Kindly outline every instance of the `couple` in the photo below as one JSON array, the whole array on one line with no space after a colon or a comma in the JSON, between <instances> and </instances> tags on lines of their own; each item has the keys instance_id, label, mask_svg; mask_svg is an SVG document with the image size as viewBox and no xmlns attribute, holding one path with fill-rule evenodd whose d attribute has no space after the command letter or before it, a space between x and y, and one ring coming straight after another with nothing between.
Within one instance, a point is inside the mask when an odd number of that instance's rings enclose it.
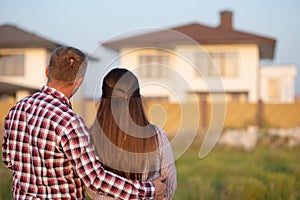
<instances>
[{"instance_id":1,"label":"couple","mask_svg":"<svg viewBox=\"0 0 300 200\"><path fill-rule=\"evenodd\" d=\"M165 134L162 129L149 123L144 112L137 78L129 71L125 69L113 69L104 77L102 89L102 96L99 102L97 116L92 126L89 130L84 122L72 109L70 99L82 83L87 66L86 56L78 49L71 47L59 47L52 52L46 72L48 79L47 85L42 87L40 91L21 100L12 107L5 119L4 128L4 138L2 146L2 159L5 166L13 170L13 177L12 188L14 199L85 199L84 188L93 199L172 199L176 188L176 172L172 150Z\"/></svg>"}]
</instances>

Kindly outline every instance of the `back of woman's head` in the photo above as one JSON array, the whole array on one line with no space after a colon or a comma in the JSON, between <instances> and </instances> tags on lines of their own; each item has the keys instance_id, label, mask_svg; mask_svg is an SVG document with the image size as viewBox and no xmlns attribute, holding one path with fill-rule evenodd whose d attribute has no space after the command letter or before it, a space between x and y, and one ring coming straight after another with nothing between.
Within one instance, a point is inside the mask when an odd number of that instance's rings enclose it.
<instances>
[{"instance_id":1,"label":"back of woman's head","mask_svg":"<svg viewBox=\"0 0 300 200\"><path fill-rule=\"evenodd\" d=\"M92 136L98 153L104 165L112 171L128 178L141 180L143 171L149 167L149 175L156 167L156 152L158 148L157 138L155 128L150 124L144 111L143 105L139 90L139 85L137 77L131 72L125 69L116 68L110 71L103 79L102 94L102 98L100 99L96 119L92 129Z\"/></svg>"},{"instance_id":2,"label":"back of woman's head","mask_svg":"<svg viewBox=\"0 0 300 200\"><path fill-rule=\"evenodd\" d=\"M112 69L105 77L103 81L102 90L102 97L104 98L119 99L123 99L121 98L127 99L131 97L140 97L139 88L139 83L137 78L133 73L126 69L116 68L117 69Z\"/></svg>"}]
</instances>

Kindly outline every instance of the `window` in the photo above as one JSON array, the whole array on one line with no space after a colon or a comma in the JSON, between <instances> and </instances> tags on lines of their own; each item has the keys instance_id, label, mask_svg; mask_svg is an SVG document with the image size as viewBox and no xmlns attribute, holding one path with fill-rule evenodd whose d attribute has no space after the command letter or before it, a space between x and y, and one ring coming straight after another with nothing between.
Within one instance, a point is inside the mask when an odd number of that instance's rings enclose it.
<instances>
[{"instance_id":1,"label":"window","mask_svg":"<svg viewBox=\"0 0 300 200\"><path fill-rule=\"evenodd\" d=\"M229 102L238 103L243 102L247 102L248 97L248 93L246 92L230 92L228 93L227 94L228 98L227 98Z\"/></svg>"},{"instance_id":2,"label":"window","mask_svg":"<svg viewBox=\"0 0 300 200\"><path fill-rule=\"evenodd\" d=\"M139 68L139 73L141 77L150 77L148 78L155 77L166 77L167 75L167 70L166 66L168 63L168 56L166 55L141 55L139 58L139 66L140 64L141 68Z\"/></svg>"},{"instance_id":3,"label":"window","mask_svg":"<svg viewBox=\"0 0 300 200\"><path fill-rule=\"evenodd\" d=\"M204 53L196 53L195 60L195 65L202 75L207 76L208 74L208 69L209 69L211 65L212 67L211 59L209 59L208 55ZM198 71L196 71L196 75L200 75Z\"/></svg>"},{"instance_id":4,"label":"window","mask_svg":"<svg viewBox=\"0 0 300 200\"><path fill-rule=\"evenodd\" d=\"M0 75L5 76L23 76L24 74L24 55L8 55L0 54Z\"/></svg>"},{"instance_id":5,"label":"window","mask_svg":"<svg viewBox=\"0 0 300 200\"><path fill-rule=\"evenodd\" d=\"M197 52L195 58L195 64L203 75L208 76L217 76L219 70L220 75L223 76L237 76L238 74L237 57L237 53L235 52L212 52L207 54L202 52L201 53Z\"/></svg>"},{"instance_id":6,"label":"window","mask_svg":"<svg viewBox=\"0 0 300 200\"><path fill-rule=\"evenodd\" d=\"M273 78L269 80L268 87L268 95L270 100L276 100L280 99L280 79Z\"/></svg>"}]
</instances>

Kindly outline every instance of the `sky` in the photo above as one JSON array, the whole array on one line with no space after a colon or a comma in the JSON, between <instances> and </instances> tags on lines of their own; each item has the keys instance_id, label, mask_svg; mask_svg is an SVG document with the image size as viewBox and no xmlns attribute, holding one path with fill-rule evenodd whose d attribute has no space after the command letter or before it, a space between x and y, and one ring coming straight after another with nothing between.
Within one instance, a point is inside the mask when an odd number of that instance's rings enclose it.
<instances>
[{"instance_id":1,"label":"sky","mask_svg":"<svg viewBox=\"0 0 300 200\"><path fill-rule=\"evenodd\" d=\"M300 56L299 52L300 42L300 1L294 0L254 0L250 1L232 0L186 0L182 1L166 0L154 0L150 1L134 0L121 1L113 0L108 1L90 0L83 1L69 0L28 0L24 1L18 0L0 0L0 25L5 24L12 24L46 38L59 43L76 47L86 52L90 52L100 43L122 33L135 29L148 28L168 28L195 22L214 27L218 25L220 19L219 12L225 10L229 10L233 12L233 25L235 29L260 35L270 37L276 39L275 55L273 60L264 61L264 64L289 65L296 65L298 72L295 84L296 88L296 94L300 94Z\"/></svg>"}]
</instances>

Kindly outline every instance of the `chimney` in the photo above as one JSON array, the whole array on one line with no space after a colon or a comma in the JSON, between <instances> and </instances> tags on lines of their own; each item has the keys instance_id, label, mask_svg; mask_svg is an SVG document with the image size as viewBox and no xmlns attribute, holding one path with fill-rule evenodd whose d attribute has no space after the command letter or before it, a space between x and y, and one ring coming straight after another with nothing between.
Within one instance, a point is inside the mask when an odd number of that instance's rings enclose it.
<instances>
[{"instance_id":1,"label":"chimney","mask_svg":"<svg viewBox=\"0 0 300 200\"><path fill-rule=\"evenodd\" d=\"M232 17L233 13L230 11L223 11L220 13L221 17L221 22L219 26L221 28L226 28L231 29L233 28L232 23Z\"/></svg>"}]
</instances>

